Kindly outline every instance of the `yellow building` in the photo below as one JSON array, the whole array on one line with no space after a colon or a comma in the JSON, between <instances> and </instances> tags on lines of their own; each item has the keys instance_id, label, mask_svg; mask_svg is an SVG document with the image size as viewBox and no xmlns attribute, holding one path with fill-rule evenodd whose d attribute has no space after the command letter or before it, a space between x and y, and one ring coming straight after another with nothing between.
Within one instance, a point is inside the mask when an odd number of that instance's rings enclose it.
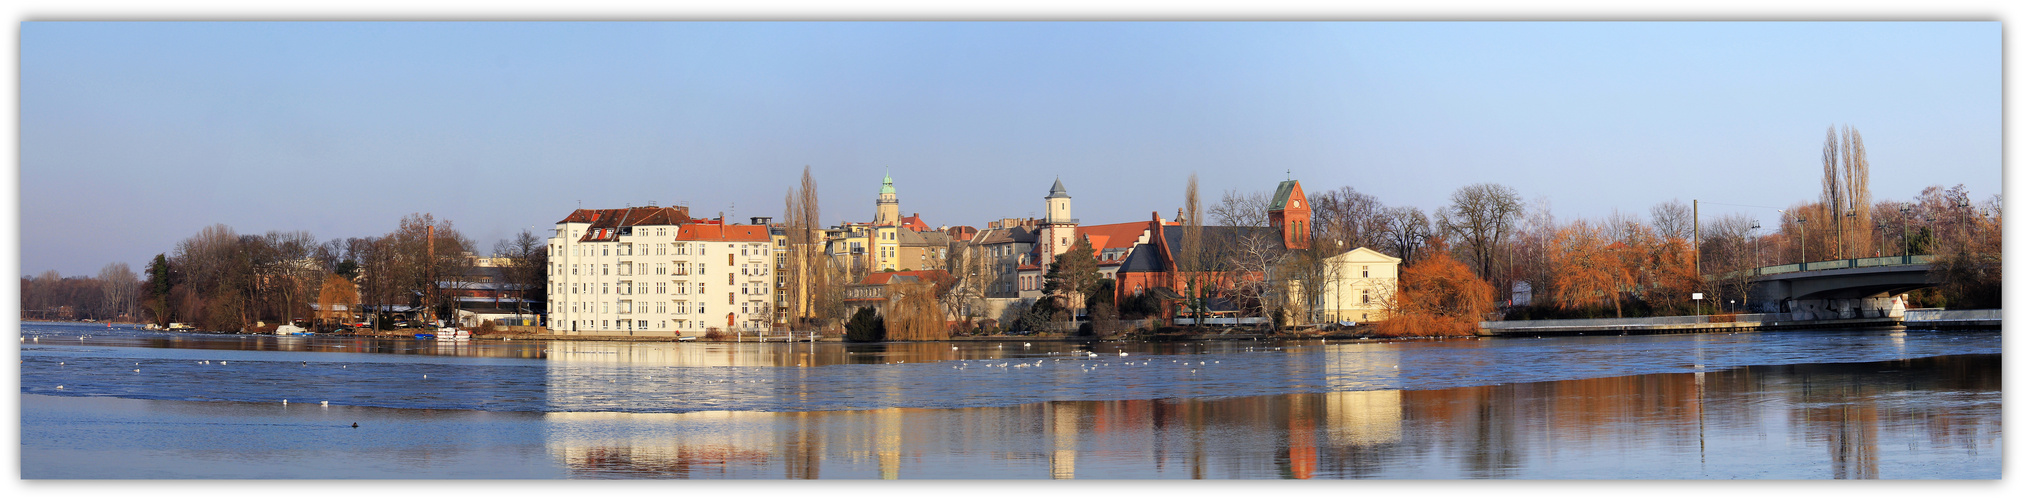
<instances>
[{"instance_id":1,"label":"yellow building","mask_svg":"<svg viewBox=\"0 0 2023 500\"><path fill-rule=\"evenodd\" d=\"M1319 292L1317 314L1308 316L1296 310L1293 317L1307 317L1316 322L1334 322L1347 321L1362 322L1383 321L1387 308L1398 289L1398 273L1401 260L1364 247L1360 247L1326 259L1326 273L1329 283ZM1302 284L1296 281L1290 284L1295 296L1301 296Z\"/></svg>"}]
</instances>

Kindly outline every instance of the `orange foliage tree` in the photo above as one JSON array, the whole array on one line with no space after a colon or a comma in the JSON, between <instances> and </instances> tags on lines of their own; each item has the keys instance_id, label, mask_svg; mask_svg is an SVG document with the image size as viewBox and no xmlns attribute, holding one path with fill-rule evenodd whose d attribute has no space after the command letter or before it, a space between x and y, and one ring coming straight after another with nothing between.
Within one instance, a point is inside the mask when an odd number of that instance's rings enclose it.
<instances>
[{"instance_id":1,"label":"orange foliage tree","mask_svg":"<svg viewBox=\"0 0 2023 500\"><path fill-rule=\"evenodd\" d=\"M1398 293L1391 298L1388 318L1374 327L1377 333L1388 335L1472 335L1478 331L1479 324L1493 308L1493 290L1485 281L1450 256L1444 243L1436 238L1430 238L1421 252L1421 260L1401 270Z\"/></svg>"},{"instance_id":2,"label":"orange foliage tree","mask_svg":"<svg viewBox=\"0 0 2023 500\"><path fill-rule=\"evenodd\" d=\"M1558 301L1563 308L1587 308L1606 304L1613 305L1618 318L1622 316L1620 293L1624 284L1630 281L1631 268L1624 266L1624 256L1629 255L1620 244L1607 241L1596 226L1584 220L1578 220L1559 229L1551 245L1550 257L1557 272L1551 279Z\"/></svg>"}]
</instances>

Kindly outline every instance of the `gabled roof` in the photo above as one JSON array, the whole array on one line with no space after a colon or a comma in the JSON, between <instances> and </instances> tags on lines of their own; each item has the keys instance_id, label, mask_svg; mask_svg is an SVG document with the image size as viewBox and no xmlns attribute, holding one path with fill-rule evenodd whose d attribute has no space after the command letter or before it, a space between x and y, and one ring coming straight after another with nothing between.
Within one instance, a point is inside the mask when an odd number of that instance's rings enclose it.
<instances>
[{"instance_id":1,"label":"gabled roof","mask_svg":"<svg viewBox=\"0 0 2023 500\"><path fill-rule=\"evenodd\" d=\"M1116 271L1120 273L1135 272L1164 272L1168 269L1168 265L1151 244L1143 244L1134 249Z\"/></svg>"},{"instance_id":2,"label":"gabled roof","mask_svg":"<svg viewBox=\"0 0 2023 500\"><path fill-rule=\"evenodd\" d=\"M684 241L756 242L771 242L770 233L766 226L754 225L689 224L680 226L677 235L677 240Z\"/></svg>"},{"instance_id":3,"label":"gabled roof","mask_svg":"<svg viewBox=\"0 0 2023 500\"><path fill-rule=\"evenodd\" d=\"M1045 198L1049 199L1056 198L1069 198L1069 197L1061 181L1057 178L1051 189L1049 195Z\"/></svg>"},{"instance_id":4,"label":"gabled roof","mask_svg":"<svg viewBox=\"0 0 2023 500\"><path fill-rule=\"evenodd\" d=\"M1093 247L1099 250L1135 247L1141 237L1149 239L1147 235L1155 221L1139 221L1126 223L1085 226L1076 228L1077 234L1087 236Z\"/></svg>"},{"instance_id":5,"label":"gabled roof","mask_svg":"<svg viewBox=\"0 0 2023 500\"><path fill-rule=\"evenodd\" d=\"M983 245L1009 243L1033 243L1037 241L1037 235L1025 227L1017 227L998 229L986 229L977 233L972 242L976 244Z\"/></svg>"},{"instance_id":6,"label":"gabled roof","mask_svg":"<svg viewBox=\"0 0 2023 500\"><path fill-rule=\"evenodd\" d=\"M591 224L579 241L616 241L618 234L617 228L642 225L672 225L687 224L693 220L688 215L687 207L649 207L613 209L578 209L557 223L584 223Z\"/></svg>"},{"instance_id":7,"label":"gabled roof","mask_svg":"<svg viewBox=\"0 0 2023 500\"><path fill-rule=\"evenodd\" d=\"M904 216L900 218L899 225L901 227L921 232L927 232L933 229L925 224L917 213L911 216Z\"/></svg>"},{"instance_id":8,"label":"gabled roof","mask_svg":"<svg viewBox=\"0 0 2023 500\"><path fill-rule=\"evenodd\" d=\"M1358 247L1356 248L1328 258L1330 260L1340 259L1349 262L1373 262L1395 264L1402 262L1402 259L1390 256L1366 247Z\"/></svg>"},{"instance_id":9,"label":"gabled roof","mask_svg":"<svg viewBox=\"0 0 2023 500\"><path fill-rule=\"evenodd\" d=\"M1259 235L1266 241L1273 245L1283 245L1276 229L1268 227L1226 226L1201 226L1201 240L1204 245L1226 245L1226 249L1234 250L1236 244L1242 242L1245 237ZM1180 255L1184 252L1185 227L1168 227L1164 232L1166 246L1173 255Z\"/></svg>"},{"instance_id":10,"label":"gabled roof","mask_svg":"<svg viewBox=\"0 0 2023 500\"><path fill-rule=\"evenodd\" d=\"M1303 199L1303 190L1298 189L1299 187L1298 181L1294 180L1282 181L1278 186L1268 210L1273 211L1278 211L1285 210L1289 200L1294 195L1295 191L1299 191Z\"/></svg>"}]
</instances>

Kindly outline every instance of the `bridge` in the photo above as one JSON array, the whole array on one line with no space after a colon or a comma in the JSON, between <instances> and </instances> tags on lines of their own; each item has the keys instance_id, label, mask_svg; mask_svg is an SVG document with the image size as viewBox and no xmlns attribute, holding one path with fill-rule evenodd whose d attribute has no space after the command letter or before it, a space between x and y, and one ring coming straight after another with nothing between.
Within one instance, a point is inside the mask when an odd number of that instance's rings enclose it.
<instances>
[{"instance_id":1,"label":"bridge","mask_svg":"<svg viewBox=\"0 0 2023 500\"><path fill-rule=\"evenodd\" d=\"M1750 285L1749 308L1754 311L1792 314L1795 320L1856 319L1899 316L1905 305L1895 301L1894 296L1914 290L1938 285L1930 279L1932 255L1911 255L1874 258L1846 259L1771 266L1746 271Z\"/></svg>"}]
</instances>

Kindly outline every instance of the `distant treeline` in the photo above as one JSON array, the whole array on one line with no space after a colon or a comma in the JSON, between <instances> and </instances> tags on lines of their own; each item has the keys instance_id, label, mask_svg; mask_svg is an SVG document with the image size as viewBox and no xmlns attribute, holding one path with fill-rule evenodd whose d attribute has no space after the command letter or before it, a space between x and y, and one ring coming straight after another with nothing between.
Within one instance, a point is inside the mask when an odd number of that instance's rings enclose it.
<instances>
[{"instance_id":1,"label":"distant treeline","mask_svg":"<svg viewBox=\"0 0 2023 500\"><path fill-rule=\"evenodd\" d=\"M454 228L453 223L424 213L404 216L395 230L379 237L339 238L319 242L308 231L271 231L263 235L242 235L223 224L209 226L153 258L138 277L122 263L109 264L98 276L61 278L52 270L22 281L24 319L65 320L88 318L190 324L208 331L244 331L259 323L308 322L334 318L328 313L319 318L315 304L330 312L339 303L350 313L357 305L414 307L426 315L447 316L455 298L443 291L474 279L470 270L476 246ZM506 281L520 285L537 301L545 291L546 241L525 230L515 238L495 244L493 257L507 258Z\"/></svg>"}]
</instances>

